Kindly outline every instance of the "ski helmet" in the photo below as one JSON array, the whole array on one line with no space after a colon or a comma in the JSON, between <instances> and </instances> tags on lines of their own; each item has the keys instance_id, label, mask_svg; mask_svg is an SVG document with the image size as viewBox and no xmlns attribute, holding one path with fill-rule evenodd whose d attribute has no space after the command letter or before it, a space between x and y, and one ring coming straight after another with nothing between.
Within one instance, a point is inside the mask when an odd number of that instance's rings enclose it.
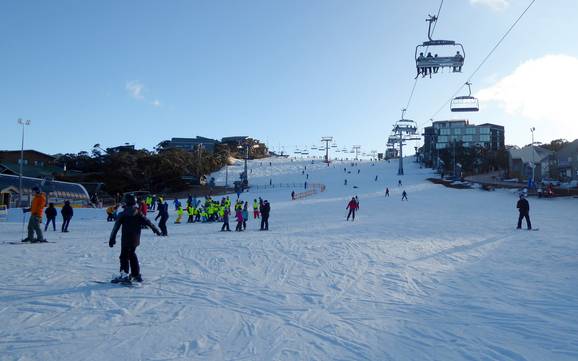
<instances>
[{"instance_id":1,"label":"ski helmet","mask_svg":"<svg viewBox=\"0 0 578 361\"><path fill-rule=\"evenodd\" d=\"M136 199L134 195L135 194L126 194L123 201L126 206L131 207L135 205L136 203Z\"/></svg>"}]
</instances>

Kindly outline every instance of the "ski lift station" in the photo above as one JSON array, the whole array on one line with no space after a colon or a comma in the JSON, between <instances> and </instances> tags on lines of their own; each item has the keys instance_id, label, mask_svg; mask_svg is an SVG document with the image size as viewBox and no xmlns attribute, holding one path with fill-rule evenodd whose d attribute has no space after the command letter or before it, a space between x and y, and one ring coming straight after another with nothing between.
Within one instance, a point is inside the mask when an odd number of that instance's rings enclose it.
<instances>
[{"instance_id":1,"label":"ski lift station","mask_svg":"<svg viewBox=\"0 0 578 361\"><path fill-rule=\"evenodd\" d=\"M77 183L64 182L44 179L40 178L22 177L22 199L25 204L29 204L31 200L32 190L33 187L38 187L46 194L48 203L53 203L56 205L63 205L65 201L70 201L72 207L86 207L90 205L90 197L85 187ZM10 208L15 207L18 202L19 194L19 176L15 175L0 174L0 205L4 205Z\"/></svg>"}]
</instances>

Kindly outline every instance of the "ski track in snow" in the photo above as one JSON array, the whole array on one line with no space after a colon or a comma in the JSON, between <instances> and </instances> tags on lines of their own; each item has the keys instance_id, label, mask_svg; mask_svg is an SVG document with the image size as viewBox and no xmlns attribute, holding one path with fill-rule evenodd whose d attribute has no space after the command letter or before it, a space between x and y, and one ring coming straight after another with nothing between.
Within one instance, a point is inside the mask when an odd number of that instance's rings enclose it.
<instances>
[{"instance_id":1,"label":"ski track in snow","mask_svg":"<svg viewBox=\"0 0 578 361\"><path fill-rule=\"evenodd\" d=\"M170 224L168 238L156 237L144 229L138 253L145 282L141 287L130 288L93 282L107 280L118 268L118 246L110 250L106 242L113 224L105 221L104 210L77 210L69 234L47 231L47 238L58 243L31 245L0 244L0 361L48 360L481 360L578 360L578 289L575 282L578 269L577 223L570 216L578 213L576 199L530 199L532 221L542 229L538 232L516 231L515 192L447 189L424 180L433 174L408 162L405 176L396 177L397 163L360 163L358 168L339 162L329 167L320 163L277 159L249 162L251 184L304 183L303 168L307 166L308 182L327 184L327 191L299 201L290 201L291 188L269 189L240 196L250 202L260 196L272 202L270 232L258 232L258 220L249 219L247 232L218 232L220 224ZM12 209L7 223L0 223L0 243L21 238L22 216ZM354 222L346 222L346 203L357 194L361 206ZM240 163L229 168L229 180L243 168ZM216 181L224 184L224 170L215 174ZM409 202L400 202L402 189L408 192ZM384 198L386 185L392 196ZM405 186L396 186L400 177Z\"/></svg>"}]
</instances>

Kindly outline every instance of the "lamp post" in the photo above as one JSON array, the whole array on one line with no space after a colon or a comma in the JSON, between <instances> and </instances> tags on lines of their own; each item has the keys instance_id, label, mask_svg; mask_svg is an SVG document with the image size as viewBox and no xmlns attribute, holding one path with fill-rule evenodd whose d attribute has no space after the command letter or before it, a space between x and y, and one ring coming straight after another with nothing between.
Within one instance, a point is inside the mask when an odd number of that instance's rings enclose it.
<instances>
[{"instance_id":1,"label":"lamp post","mask_svg":"<svg viewBox=\"0 0 578 361\"><path fill-rule=\"evenodd\" d=\"M22 184L23 162L24 162L23 157L24 134L24 132L25 126L30 125L31 121L29 120L24 120L19 118L17 122L18 124L22 125L21 149L20 161L19 170L19 206L22 207L23 205L22 199L23 193Z\"/></svg>"},{"instance_id":2,"label":"lamp post","mask_svg":"<svg viewBox=\"0 0 578 361\"><path fill-rule=\"evenodd\" d=\"M531 186L533 187L535 180L535 166L536 168L534 154L535 152L533 148L534 146L534 135L535 127L531 127L533 128L530 128L532 141L531 145L532 159L532 175Z\"/></svg>"}]
</instances>

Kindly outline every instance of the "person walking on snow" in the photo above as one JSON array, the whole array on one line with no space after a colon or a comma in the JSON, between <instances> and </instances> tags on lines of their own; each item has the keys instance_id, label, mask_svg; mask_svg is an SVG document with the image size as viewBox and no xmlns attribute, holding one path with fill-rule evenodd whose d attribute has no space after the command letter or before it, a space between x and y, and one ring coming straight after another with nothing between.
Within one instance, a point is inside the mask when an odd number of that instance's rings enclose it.
<instances>
[{"instance_id":1,"label":"person walking on snow","mask_svg":"<svg viewBox=\"0 0 578 361\"><path fill-rule=\"evenodd\" d=\"M45 194L41 192L39 187L33 187L32 189L35 194L30 208L23 209L23 213L31 212L31 214L28 225L28 235L26 239L22 240L24 242L44 242L46 241L43 236L41 228L43 211L46 203L46 198ZM34 236L35 232L37 237L35 240Z\"/></svg>"},{"instance_id":2,"label":"person walking on snow","mask_svg":"<svg viewBox=\"0 0 578 361\"><path fill-rule=\"evenodd\" d=\"M528 230L532 229L531 223L529 215L529 208L530 210L529 204L524 195L525 194L520 194L519 199L517 203L517 207L519 211L519 216L518 220L517 229L521 229L522 219L525 218Z\"/></svg>"},{"instance_id":3,"label":"person walking on snow","mask_svg":"<svg viewBox=\"0 0 578 361\"><path fill-rule=\"evenodd\" d=\"M351 201L350 201L346 207L346 210L349 209L349 212L347 216L347 220L348 222L351 215L352 217L352 221L354 221L355 217L355 213L359 206L359 205L355 197L352 197Z\"/></svg>"},{"instance_id":4,"label":"person walking on snow","mask_svg":"<svg viewBox=\"0 0 578 361\"><path fill-rule=\"evenodd\" d=\"M135 207L136 201L134 195L128 194L124 197L125 209L120 214L116 221L111 233L109 240L109 247L115 247L117 233L122 226L121 235L121 252L119 257L120 265L120 275L112 281L113 283L134 281L138 282L142 282L142 277L140 273L140 267L137 256L135 252L140 243L141 230L143 226L147 226L157 235L162 235L158 228Z\"/></svg>"},{"instance_id":5,"label":"person walking on snow","mask_svg":"<svg viewBox=\"0 0 578 361\"><path fill-rule=\"evenodd\" d=\"M390 196L389 189L387 186L385 192L385 197L389 197Z\"/></svg>"},{"instance_id":6,"label":"person walking on snow","mask_svg":"<svg viewBox=\"0 0 578 361\"><path fill-rule=\"evenodd\" d=\"M70 205L70 201L67 200L61 210L61 214L63 218L63 221L61 231L64 232L68 232L68 228L70 221L74 214L73 209Z\"/></svg>"},{"instance_id":7,"label":"person walking on snow","mask_svg":"<svg viewBox=\"0 0 578 361\"><path fill-rule=\"evenodd\" d=\"M238 232L242 231L243 220L242 209L236 206L235 215L237 223L236 227L236 231Z\"/></svg>"},{"instance_id":8,"label":"person walking on snow","mask_svg":"<svg viewBox=\"0 0 578 361\"><path fill-rule=\"evenodd\" d=\"M407 201L408 200L406 191L404 190L403 189L402 195L402 199L401 199L402 201L405 200Z\"/></svg>"},{"instance_id":9,"label":"person walking on snow","mask_svg":"<svg viewBox=\"0 0 578 361\"><path fill-rule=\"evenodd\" d=\"M54 206L54 203L49 203L49 207L45 209L45 213L47 220L46 222L44 231L46 232L51 222L53 226L53 230L56 231L55 221L57 214L57 212Z\"/></svg>"}]
</instances>

